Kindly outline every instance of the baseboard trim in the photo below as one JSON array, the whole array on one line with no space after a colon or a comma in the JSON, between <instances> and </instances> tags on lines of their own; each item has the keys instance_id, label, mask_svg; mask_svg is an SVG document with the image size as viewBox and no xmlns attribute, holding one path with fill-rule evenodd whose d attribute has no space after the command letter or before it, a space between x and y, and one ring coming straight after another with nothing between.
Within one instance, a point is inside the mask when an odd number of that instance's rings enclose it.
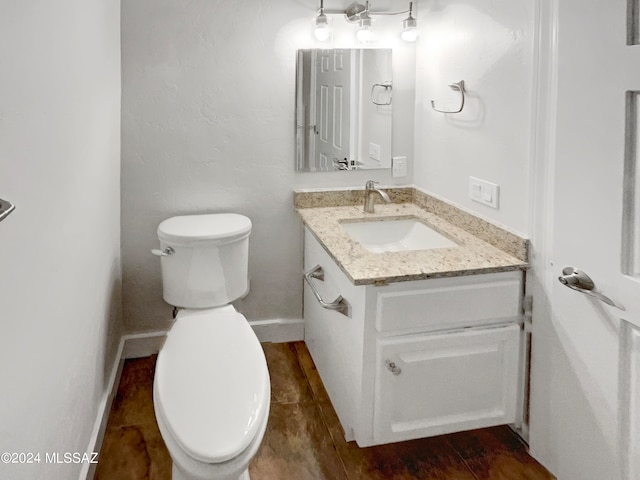
<instances>
[{"instance_id":1,"label":"baseboard trim","mask_svg":"<svg viewBox=\"0 0 640 480\"><path fill-rule=\"evenodd\" d=\"M99 404L96 419L94 423L94 427L88 445L87 452L100 452L106 429L110 410L121 376L124 364L123 352L126 338L122 337L119 344L115 357L114 364L111 369L106 389ZM96 464L83 462L79 478L81 480L91 480L95 477Z\"/></svg>"},{"instance_id":2,"label":"baseboard trim","mask_svg":"<svg viewBox=\"0 0 640 480\"><path fill-rule=\"evenodd\" d=\"M304 321L301 319L270 319L268 320L255 320L249 322L260 342L281 343L304 340ZM162 346L168 330L157 331L126 335L123 338L124 342L124 346L122 354L125 359L146 357L158 353Z\"/></svg>"},{"instance_id":3,"label":"baseboard trim","mask_svg":"<svg viewBox=\"0 0 640 480\"><path fill-rule=\"evenodd\" d=\"M270 320L249 321L249 322L260 342L281 343L304 340L304 321L301 319L272 319Z\"/></svg>"},{"instance_id":4,"label":"baseboard trim","mask_svg":"<svg viewBox=\"0 0 640 480\"><path fill-rule=\"evenodd\" d=\"M142 333L125 335L123 338L125 342L123 352L123 359L129 359L147 357L151 355L156 354L160 351L166 337L168 330L163 330L161 331L146 332Z\"/></svg>"}]
</instances>

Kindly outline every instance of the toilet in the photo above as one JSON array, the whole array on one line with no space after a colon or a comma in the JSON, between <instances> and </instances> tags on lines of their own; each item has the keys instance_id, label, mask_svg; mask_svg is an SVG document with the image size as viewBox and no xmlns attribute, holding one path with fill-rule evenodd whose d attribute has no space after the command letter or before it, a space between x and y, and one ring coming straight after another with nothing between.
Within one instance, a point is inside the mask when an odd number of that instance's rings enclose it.
<instances>
[{"instance_id":1,"label":"toilet","mask_svg":"<svg viewBox=\"0 0 640 480\"><path fill-rule=\"evenodd\" d=\"M161 258L164 301L177 308L176 318L158 355L153 388L155 414L160 431L173 461L172 480L249 480L248 465L260 446L267 424L270 401L270 380L265 357L261 346L246 318L232 306L231 302L246 295L249 289L248 272L248 244L252 221L244 216L230 213L177 216L161 222L157 231L162 249L152 251Z\"/></svg>"}]
</instances>

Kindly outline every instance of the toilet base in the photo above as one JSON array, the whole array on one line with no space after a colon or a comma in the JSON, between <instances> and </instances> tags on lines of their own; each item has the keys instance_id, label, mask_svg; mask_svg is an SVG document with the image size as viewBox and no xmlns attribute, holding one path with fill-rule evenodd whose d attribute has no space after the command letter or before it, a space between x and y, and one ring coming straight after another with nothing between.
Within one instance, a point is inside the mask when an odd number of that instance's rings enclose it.
<instances>
[{"instance_id":1,"label":"toilet base","mask_svg":"<svg viewBox=\"0 0 640 480\"><path fill-rule=\"evenodd\" d=\"M191 477L185 476L183 472L179 470L175 464L173 464L172 469L172 473L171 480L191 480ZM247 468L239 477L229 478L223 480L250 480L249 469Z\"/></svg>"}]
</instances>

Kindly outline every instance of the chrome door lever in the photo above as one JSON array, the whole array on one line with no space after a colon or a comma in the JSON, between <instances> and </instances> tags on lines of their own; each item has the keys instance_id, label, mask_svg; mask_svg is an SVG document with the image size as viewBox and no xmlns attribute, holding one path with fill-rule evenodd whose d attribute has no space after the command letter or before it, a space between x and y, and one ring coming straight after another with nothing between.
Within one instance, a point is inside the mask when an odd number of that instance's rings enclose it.
<instances>
[{"instance_id":1,"label":"chrome door lever","mask_svg":"<svg viewBox=\"0 0 640 480\"><path fill-rule=\"evenodd\" d=\"M564 285L579 292L593 297L609 305L619 309L625 311L625 307L599 292L594 290L595 284L591 278L584 272L573 267L565 267L562 271L562 276L558 277L558 280Z\"/></svg>"}]
</instances>

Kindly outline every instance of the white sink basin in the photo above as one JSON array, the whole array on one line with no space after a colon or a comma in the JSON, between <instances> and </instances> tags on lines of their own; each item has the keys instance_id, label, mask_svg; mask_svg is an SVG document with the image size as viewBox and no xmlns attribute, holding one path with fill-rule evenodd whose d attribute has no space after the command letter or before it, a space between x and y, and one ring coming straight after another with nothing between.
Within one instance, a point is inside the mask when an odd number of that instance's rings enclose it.
<instances>
[{"instance_id":1,"label":"white sink basin","mask_svg":"<svg viewBox=\"0 0 640 480\"><path fill-rule=\"evenodd\" d=\"M341 225L354 240L358 242L367 250L375 253L420 250L456 247L457 244L416 219L397 219L391 220L352 222L342 222Z\"/></svg>"}]
</instances>

